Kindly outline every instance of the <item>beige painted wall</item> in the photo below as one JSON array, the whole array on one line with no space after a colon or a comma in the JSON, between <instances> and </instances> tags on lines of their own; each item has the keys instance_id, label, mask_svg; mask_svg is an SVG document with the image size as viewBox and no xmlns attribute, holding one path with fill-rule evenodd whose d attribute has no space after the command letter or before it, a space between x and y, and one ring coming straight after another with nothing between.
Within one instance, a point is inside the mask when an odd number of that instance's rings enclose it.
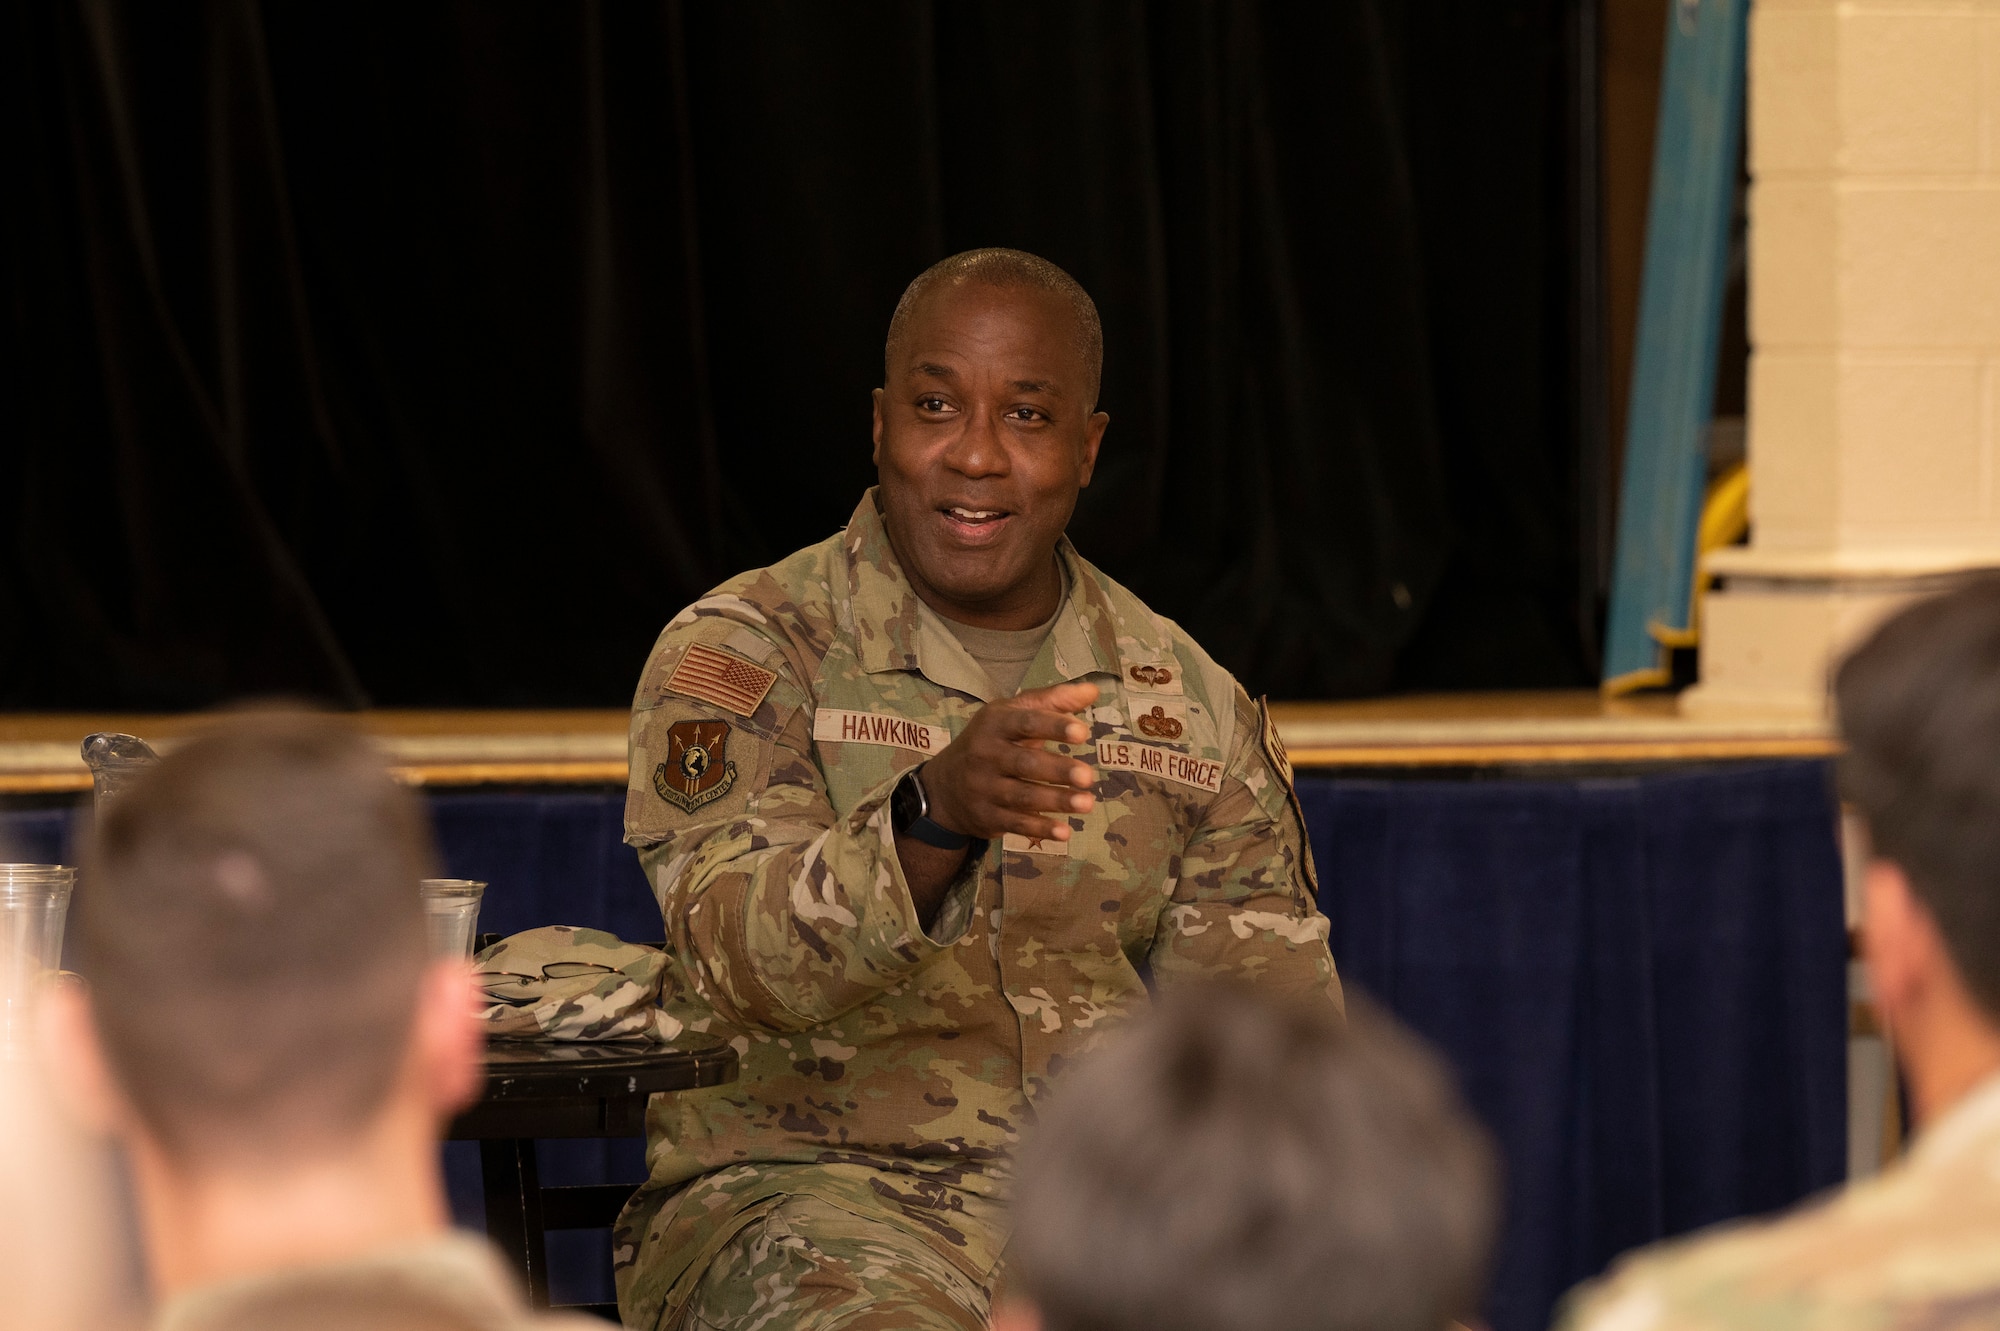
<instances>
[{"instance_id":1,"label":"beige painted wall","mask_svg":"<svg viewBox=\"0 0 2000 1331\"><path fill-rule=\"evenodd\" d=\"M1701 685L1683 698L1686 711L1738 708L1818 710L1828 659L1888 608L1954 570L2000 565L2000 100L2000 0L1758 0L1751 13L1749 124L1751 187L1749 442L1753 544L1711 557L1724 588L1708 599Z\"/></svg>"}]
</instances>

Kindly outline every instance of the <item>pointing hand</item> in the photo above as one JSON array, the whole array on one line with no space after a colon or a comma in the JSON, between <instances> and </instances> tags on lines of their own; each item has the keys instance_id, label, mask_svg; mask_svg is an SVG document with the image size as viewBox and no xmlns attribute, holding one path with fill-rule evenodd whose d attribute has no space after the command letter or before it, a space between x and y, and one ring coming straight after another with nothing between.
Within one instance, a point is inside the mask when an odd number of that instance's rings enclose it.
<instances>
[{"instance_id":1,"label":"pointing hand","mask_svg":"<svg viewBox=\"0 0 2000 1331\"><path fill-rule=\"evenodd\" d=\"M1062 814L1086 812L1094 806L1094 771L1088 764L1048 749L1049 742L1080 744L1090 740L1090 727L1079 716L1097 700L1100 690L1091 683L1068 683L1028 692L983 706L948 747L923 766L923 784L931 804L931 818L948 829L987 840L1012 832L1033 839L1065 841L1072 832Z\"/></svg>"}]
</instances>

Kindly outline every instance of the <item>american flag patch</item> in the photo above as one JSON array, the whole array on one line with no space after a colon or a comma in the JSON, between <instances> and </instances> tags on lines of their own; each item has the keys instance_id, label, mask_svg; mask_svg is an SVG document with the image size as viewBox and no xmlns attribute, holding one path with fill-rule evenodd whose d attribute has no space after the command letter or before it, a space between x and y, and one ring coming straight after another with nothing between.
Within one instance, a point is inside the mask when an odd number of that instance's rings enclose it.
<instances>
[{"instance_id":1,"label":"american flag patch","mask_svg":"<svg viewBox=\"0 0 2000 1331\"><path fill-rule=\"evenodd\" d=\"M716 704L745 717L752 716L776 679L774 673L725 652L697 643L688 648L664 686L667 690Z\"/></svg>"}]
</instances>

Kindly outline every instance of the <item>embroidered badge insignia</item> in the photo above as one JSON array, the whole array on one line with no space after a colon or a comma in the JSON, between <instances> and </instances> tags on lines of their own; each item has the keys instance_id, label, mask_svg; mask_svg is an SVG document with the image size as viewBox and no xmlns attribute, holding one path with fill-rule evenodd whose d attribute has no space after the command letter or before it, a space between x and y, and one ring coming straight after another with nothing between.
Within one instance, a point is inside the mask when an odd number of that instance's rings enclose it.
<instances>
[{"instance_id":1,"label":"embroidered badge insignia","mask_svg":"<svg viewBox=\"0 0 2000 1331\"><path fill-rule=\"evenodd\" d=\"M1074 836L1069 840L1030 838L1017 833L1008 832L1003 834L1003 850L1010 852L1063 857L1072 857Z\"/></svg>"},{"instance_id":2,"label":"embroidered badge insignia","mask_svg":"<svg viewBox=\"0 0 2000 1331\"><path fill-rule=\"evenodd\" d=\"M1178 739L1183 735L1183 723L1177 719L1166 715L1162 706L1155 704L1148 713L1139 714L1135 720L1135 726L1144 735L1155 738Z\"/></svg>"},{"instance_id":3,"label":"embroidered badge insignia","mask_svg":"<svg viewBox=\"0 0 2000 1331\"><path fill-rule=\"evenodd\" d=\"M668 758L657 766L652 777L655 790L662 799L690 813L726 794L737 779L737 766L724 758L730 729L727 723L708 721L688 721L675 724L668 729Z\"/></svg>"},{"instance_id":4,"label":"embroidered badge insignia","mask_svg":"<svg viewBox=\"0 0 2000 1331\"><path fill-rule=\"evenodd\" d=\"M751 717L776 680L775 673L730 654L700 643L690 645L666 682L665 689L721 706L745 717Z\"/></svg>"},{"instance_id":5,"label":"embroidered badge insignia","mask_svg":"<svg viewBox=\"0 0 2000 1331\"><path fill-rule=\"evenodd\" d=\"M1152 694L1176 697L1183 696L1185 689L1178 663L1170 659L1167 663L1127 663L1125 670L1125 689L1131 693Z\"/></svg>"}]
</instances>

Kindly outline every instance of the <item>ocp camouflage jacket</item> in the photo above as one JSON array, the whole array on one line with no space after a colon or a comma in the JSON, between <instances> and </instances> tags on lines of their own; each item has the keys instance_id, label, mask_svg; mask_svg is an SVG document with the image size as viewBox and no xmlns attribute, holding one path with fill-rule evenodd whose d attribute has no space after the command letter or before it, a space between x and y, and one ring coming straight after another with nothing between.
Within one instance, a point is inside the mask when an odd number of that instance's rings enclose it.
<instances>
[{"instance_id":1,"label":"ocp camouflage jacket","mask_svg":"<svg viewBox=\"0 0 2000 1331\"><path fill-rule=\"evenodd\" d=\"M1746 1331L1751 1328L1811 1328L1815 1331L1962 1331L2000 1326L2000 1073L1968 1092L1883 1171L1807 1202L1791 1212L1727 1223L1625 1255L1606 1276L1572 1290L1558 1310L1557 1331Z\"/></svg>"},{"instance_id":2,"label":"ocp camouflage jacket","mask_svg":"<svg viewBox=\"0 0 2000 1331\"><path fill-rule=\"evenodd\" d=\"M1226 976L1338 1004L1340 996L1288 768L1265 711L1183 633L1062 543L1069 592L1023 689L1082 679L1099 685L1090 742L1068 748L1098 771L1094 810L1070 817L1070 841L1033 843L1011 835L972 858L927 930L919 919L895 851L887 799L903 774L943 748L990 695L987 676L903 578L870 490L843 534L725 584L678 615L657 640L634 699L625 826L663 908L671 964L663 1002L684 1027L729 1039L742 1056L740 1081L713 1090L655 1098L649 1118L650 1182L623 1216L615 1246L627 1325L656 1325L731 1232L787 1192L808 1192L917 1231L980 1281L992 1277L1004 1239L1005 1155L1047 1080L1147 998L1146 984Z\"/></svg>"}]
</instances>

